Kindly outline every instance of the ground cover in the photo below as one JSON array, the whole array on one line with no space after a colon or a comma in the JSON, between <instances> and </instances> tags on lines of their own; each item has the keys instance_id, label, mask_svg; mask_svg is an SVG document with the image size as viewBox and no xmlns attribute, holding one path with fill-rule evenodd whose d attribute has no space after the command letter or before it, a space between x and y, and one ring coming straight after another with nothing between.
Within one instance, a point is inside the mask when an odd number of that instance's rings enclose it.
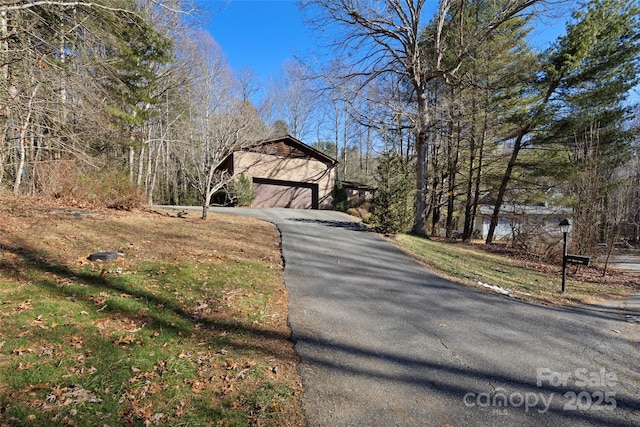
<instances>
[{"instance_id":1,"label":"ground cover","mask_svg":"<svg viewBox=\"0 0 640 427\"><path fill-rule=\"evenodd\" d=\"M207 221L200 221L198 212L176 216L163 212L120 212L86 209L35 199L1 196L0 204L0 425L54 425L79 426L154 425L186 426L219 425L304 425L300 402L302 390L287 321L287 299L277 230L272 226L252 219L211 214ZM123 254L112 262L88 261L88 254L111 250Z\"/></svg>"},{"instance_id":2,"label":"ground cover","mask_svg":"<svg viewBox=\"0 0 640 427\"><path fill-rule=\"evenodd\" d=\"M506 290L514 297L528 301L546 304L596 304L608 299L623 298L640 291L640 277L636 274L612 270L604 276L598 267L569 266L565 293L561 293L561 265L518 251L499 246L489 246L481 244L468 244L435 239L427 239L401 233L393 239L397 245L422 263L441 275L458 282L487 289Z\"/></svg>"}]
</instances>

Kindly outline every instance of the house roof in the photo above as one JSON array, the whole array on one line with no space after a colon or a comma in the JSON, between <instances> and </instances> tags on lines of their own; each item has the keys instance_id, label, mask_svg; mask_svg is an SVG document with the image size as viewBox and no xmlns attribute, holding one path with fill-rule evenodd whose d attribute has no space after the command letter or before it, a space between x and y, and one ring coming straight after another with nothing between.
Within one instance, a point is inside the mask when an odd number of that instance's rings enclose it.
<instances>
[{"instance_id":1,"label":"house roof","mask_svg":"<svg viewBox=\"0 0 640 427\"><path fill-rule=\"evenodd\" d=\"M369 185L363 183L352 181L340 181L341 185L342 184L343 188L346 188L356 190L372 191L376 189L375 188Z\"/></svg>"},{"instance_id":2,"label":"house roof","mask_svg":"<svg viewBox=\"0 0 640 427\"><path fill-rule=\"evenodd\" d=\"M265 148L271 146L275 147L274 154L285 157L296 156L301 157L306 156L314 158L324 163L331 165L335 165L339 162L332 157L312 147L289 135L285 135L260 141L245 148L244 149L248 151L254 151L263 152ZM285 146L289 148L288 150L278 149L278 145Z\"/></svg>"},{"instance_id":3,"label":"house roof","mask_svg":"<svg viewBox=\"0 0 640 427\"><path fill-rule=\"evenodd\" d=\"M572 208L553 206L541 206L523 205L503 204L500 211L502 215L535 215L539 216L556 215L570 216L572 212ZM481 215L493 215L494 206L488 205L480 205L479 210Z\"/></svg>"}]
</instances>

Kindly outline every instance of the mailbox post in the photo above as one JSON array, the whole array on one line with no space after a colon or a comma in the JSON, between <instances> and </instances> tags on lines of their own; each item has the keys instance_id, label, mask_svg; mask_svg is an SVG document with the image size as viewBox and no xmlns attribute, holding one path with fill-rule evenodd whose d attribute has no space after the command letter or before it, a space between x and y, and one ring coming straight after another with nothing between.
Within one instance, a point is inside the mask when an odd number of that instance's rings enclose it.
<instances>
[{"instance_id":1,"label":"mailbox post","mask_svg":"<svg viewBox=\"0 0 640 427\"><path fill-rule=\"evenodd\" d=\"M567 236L571 229L571 224L568 219L564 219L559 222L559 227L563 235L563 249L562 272L562 293L566 292L565 291L566 278L567 256Z\"/></svg>"}]
</instances>

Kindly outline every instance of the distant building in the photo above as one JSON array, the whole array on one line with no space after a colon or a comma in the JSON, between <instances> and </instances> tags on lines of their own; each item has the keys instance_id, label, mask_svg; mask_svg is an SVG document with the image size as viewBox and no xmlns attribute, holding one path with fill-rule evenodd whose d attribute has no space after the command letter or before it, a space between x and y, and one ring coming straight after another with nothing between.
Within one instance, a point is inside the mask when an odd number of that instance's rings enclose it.
<instances>
[{"instance_id":1,"label":"distant building","mask_svg":"<svg viewBox=\"0 0 640 427\"><path fill-rule=\"evenodd\" d=\"M366 184L350 181L340 181L339 183L345 191L349 202L360 201L367 201L371 199L374 189L374 188Z\"/></svg>"},{"instance_id":2,"label":"distant building","mask_svg":"<svg viewBox=\"0 0 640 427\"><path fill-rule=\"evenodd\" d=\"M561 219L572 217L572 209L567 207L520 205L516 204L503 204L501 208L497 226L494 233L494 240L508 240L520 234L527 233L539 233L558 234L560 233L558 225ZM479 208L479 214L476 223L481 231L482 238L486 239L494 209L494 206L488 205L481 205Z\"/></svg>"},{"instance_id":3,"label":"distant building","mask_svg":"<svg viewBox=\"0 0 640 427\"><path fill-rule=\"evenodd\" d=\"M233 152L224 163L222 167L234 176L244 175L250 179L256 192L256 196L252 206L263 208L279 207L305 209L332 208L332 192L335 182L337 160L290 136L286 135L261 141Z\"/></svg>"}]
</instances>

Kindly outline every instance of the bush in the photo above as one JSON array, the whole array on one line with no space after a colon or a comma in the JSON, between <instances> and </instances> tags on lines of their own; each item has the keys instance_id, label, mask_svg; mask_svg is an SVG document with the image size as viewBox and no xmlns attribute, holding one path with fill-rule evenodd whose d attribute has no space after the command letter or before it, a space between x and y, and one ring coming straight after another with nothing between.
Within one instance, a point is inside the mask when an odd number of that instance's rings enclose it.
<instances>
[{"instance_id":1,"label":"bush","mask_svg":"<svg viewBox=\"0 0 640 427\"><path fill-rule=\"evenodd\" d=\"M358 217L358 218L361 216L359 211L355 208L348 208L346 212L347 214L351 216Z\"/></svg>"},{"instance_id":2,"label":"bush","mask_svg":"<svg viewBox=\"0 0 640 427\"><path fill-rule=\"evenodd\" d=\"M250 207L255 199L256 197L256 193L252 183L250 179L243 173L235 180L233 184L232 193L231 197L237 206L246 207Z\"/></svg>"},{"instance_id":3,"label":"bush","mask_svg":"<svg viewBox=\"0 0 640 427\"><path fill-rule=\"evenodd\" d=\"M144 190L133 183L130 182L128 175L125 171L114 171L110 169L102 169L78 176L78 185L73 192L76 198L85 200L95 205L99 205L103 204L109 208L129 211L142 206L145 202Z\"/></svg>"},{"instance_id":4,"label":"bush","mask_svg":"<svg viewBox=\"0 0 640 427\"><path fill-rule=\"evenodd\" d=\"M145 197L144 190L130 182L128 174L125 170L105 167L97 169L84 165L77 161L69 160L67 161L53 162L38 164L34 172L38 193L45 196L64 200L70 204L82 207L105 207L123 210L132 210L145 204Z\"/></svg>"},{"instance_id":5,"label":"bush","mask_svg":"<svg viewBox=\"0 0 640 427\"><path fill-rule=\"evenodd\" d=\"M333 205L335 209L342 212L346 212L350 207L346 190L343 187L342 183L337 183L332 191Z\"/></svg>"}]
</instances>

